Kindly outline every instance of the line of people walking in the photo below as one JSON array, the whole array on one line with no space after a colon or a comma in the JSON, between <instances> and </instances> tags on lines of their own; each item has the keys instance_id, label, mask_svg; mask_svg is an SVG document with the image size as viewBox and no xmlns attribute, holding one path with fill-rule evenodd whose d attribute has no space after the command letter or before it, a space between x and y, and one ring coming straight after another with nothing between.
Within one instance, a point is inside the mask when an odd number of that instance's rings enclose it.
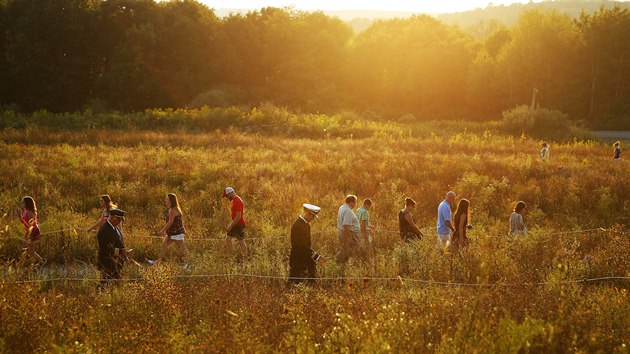
<instances>
[{"instance_id":1,"label":"line of people walking","mask_svg":"<svg viewBox=\"0 0 630 354\"><path fill-rule=\"evenodd\" d=\"M97 221L85 230L89 232L98 229L97 236L98 253L97 267L101 273L101 286L120 279L123 265L130 260L130 250L126 247L121 225L125 218L126 212L118 208L109 195L100 195L99 206L103 209ZM175 243L183 255L184 259L183 269L189 269L188 259L189 253L184 241L186 233L182 211L177 196L173 193L168 193L165 198L166 209L164 217L165 225L154 233L159 236L165 235L158 258L154 260L146 260L150 266L158 263L165 258L169 246ZM35 251L35 245L42 235L37 221L37 209L35 201L31 196L24 196L21 201L21 207L17 210L17 214L25 229L23 248L27 256L35 260L37 265L42 266L47 261ZM232 187L228 187L223 190L222 197L227 198L231 203L231 222L226 228L226 243L228 250L232 250L232 239L237 239L241 260L246 260L249 252L245 239L244 201L237 195Z\"/></svg>"},{"instance_id":2,"label":"line of people walking","mask_svg":"<svg viewBox=\"0 0 630 354\"><path fill-rule=\"evenodd\" d=\"M129 260L129 250L125 246L124 238L120 225L124 221L125 211L118 208L109 195L100 195L99 206L103 209L100 216L86 231L98 230L98 268L102 274L103 282L119 279L123 264ZM359 201L355 195L348 195L337 211L337 237L339 241L339 250L334 257L335 262L342 267L355 255L366 255L370 257L373 253L371 228L369 211L374 202L369 198L364 199L360 207L355 210ZM300 278L315 278L317 262L323 262L327 259L311 249L310 223L317 218L322 208L312 204L303 204L303 212L294 222L291 228L291 246L289 283L298 283ZM460 199L452 213L457 194L450 190L437 207L436 246L440 249L448 249L456 251L466 247L469 242L467 233L472 227L470 222L472 212L470 200ZM175 244L183 256L183 269L189 269L188 259L189 253L185 243L186 229L184 225L184 217L177 196L170 192L165 198L166 209L164 217L165 225L154 232L158 236L164 236L158 258L146 260L149 265L157 264L165 258L170 245ZM229 200L231 220L225 229L226 234L225 243L227 250L233 253L235 241L238 248L238 263L246 261L250 253L245 239L244 201L232 187L226 187L220 196ZM40 266L48 262L35 251L35 246L41 237L35 200L30 196L23 196L17 215L25 229L23 248L25 254ZM402 241L408 243L427 237L417 225L414 213L417 202L411 198L404 198L404 208L398 212L399 233ZM519 200L514 207L509 219L509 235L528 235L523 216L527 208L525 202ZM539 154L542 160L550 161L550 146L543 141ZM618 141L613 144L613 160L617 162L621 160L621 143Z\"/></svg>"},{"instance_id":3,"label":"line of people walking","mask_svg":"<svg viewBox=\"0 0 630 354\"><path fill-rule=\"evenodd\" d=\"M121 224L125 219L126 212L118 208L109 195L100 195L99 205L102 209L100 218L86 230L91 231L97 229L98 253L97 267L101 272L103 285L120 278L123 265L130 260L130 250L126 248ZM372 235L370 231L370 209L373 205L372 199L366 198L356 210L358 199L355 195L348 195L337 211L337 237L339 241L339 250L334 257L335 262L342 267L355 255L372 255ZM289 284L299 283L303 278L312 279L316 278L317 263L325 262L326 258L312 249L310 223L316 219L321 211L319 206L303 203L303 212L293 223L291 230L291 240ZM467 230L471 229L470 218L472 211L469 199L460 199L453 214L451 211L456 202L456 194L450 190L437 207L436 241L437 248L456 250L466 247L468 243ZM164 259L170 245L175 244L183 256L183 269L189 269L189 252L185 244L186 229L184 225L184 216L177 197L174 193L168 193L165 198L164 226L154 232L157 236L165 235L157 259L146 261L150 265L157 264ZM246 261L250 251L245 241L245 231L244 202L231 186L222 190L222 197L229 200L231 221L226 227L226 248L233 252L233 239L238 243L239 262ZM40 238L41 234L37 220L37 210L34 199L29 196L24 196L17 214L25 228L24 250L29 257L34 258L39 265L43 265L47 261L34 251L34 245ZM417 203L411 198L405 198L404 207L398 212L399 232L402 242L410 243L426 237L417 224L413 214ZM509 234L514 235L527 235L527 230L523 220L526 204L520 200L515 206L509 220Z\"/></svg>"},{"instance_id":4,"label":"line of people walking","mask_svg":"<svg viewBox=\"0 0 630 354\"><path fill-rule=\"evenodd\" d=\"M373 203L371 199L367 198L363 201L363 205L354 212L358 198L354 195L348 195L344 203L339 207L337 217L337 234L341 248L334 258L337 264L343 266L352 256L372 249L371 244L372 240L369 230L369 210ZM292 286L305 280L310 283L314 282L317 277L317 264L326 262L326 258L311 248L311 234L310 223L317 218L322 208L311 204L303 204L303 212L294 222L291 228L291 251L289 261L290 268L288 284ZM452 208L456 200L456 193L450 190L438 206L437 213L436 236L438 249L456 251L466 247L470 243L466 232L474 227L470 223L472 211L470 201L464 198L460 199L453 213ZM400 237L403 242L409 243L426 237L416 223L413 213L417 203L411 198L406 197L405 202L405 207L399 211L398 216ZM509 220L509 234L515 236L528 234L523 219L526 206L523 201L519 201L514 208Z\"/></svg>"}]
</instances>

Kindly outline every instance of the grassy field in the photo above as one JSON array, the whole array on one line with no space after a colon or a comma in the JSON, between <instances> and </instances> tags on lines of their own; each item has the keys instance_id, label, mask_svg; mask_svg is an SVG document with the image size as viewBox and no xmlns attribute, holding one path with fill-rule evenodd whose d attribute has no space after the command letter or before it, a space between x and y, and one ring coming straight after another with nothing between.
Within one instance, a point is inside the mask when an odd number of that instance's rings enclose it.
<instances>
[{"instance_id":1,"label":"grassy field","mask_svg":"<svg viewBox=\"0 0 630 354\"><path fill-rule=\"evenodd\" d=\"M630 208L630 178L627 161L613 164L611 147L591 141L551 145L551 161L544 163L537 158L539 140L501 135L489 125L433 122L421 125L370 123L313 116L282 119L237 120L236 126L205 124L204 118L190 120L179 130L176 118L166 112L162 118L150 117L139 126L122 119L120 125L94 124L84 127L79 116L71 129L53 125L36 129L37 117L4 117L0 134L0 198L1 218L0 350L4 352L31 351L72 352L387 352L627 352L630 344L630 306L628 302L628 280L575 282L571 280L630 276L630 239L626 230ZM110 291L96 292L96 234L82 231L99 217L98 196L107 192L128 215L124 228L127 244L140 262L158 255L161 240L146 236L163 223L164 197L169 191L179 195L188 232L186 242L191 252L192 270L182 271L175 251L166 263L153 267L125 266L125 282ZM348 193L373 198L374 258L352 258L345 272L331 261L320 267L321 283L314 287L285 288L289 246L288 230L306 201L324 208L313 226L314 248L329 257L339 249L335 229L336 211ZM437 205L449 188L471 201L474 212L470 246L460 254L441 254L435 250L434 224ZM232 185L245 201L251 259L242 265L222 247L222 231L229 219L228 202L219 198L223 187ZM27 193L37 199L42 232L65 230L44 235L37 248L50 262L42 269L31 268L21 257L22 226L11 213ZM407 195L417 200L416 218L430 236L411 245L398 242L397 213ZM515 240L506 236L508 215L518 199L530 205L525 220L531 235ZM602 227L607 230L567 233Z\"/></svg>"}]
</instances>

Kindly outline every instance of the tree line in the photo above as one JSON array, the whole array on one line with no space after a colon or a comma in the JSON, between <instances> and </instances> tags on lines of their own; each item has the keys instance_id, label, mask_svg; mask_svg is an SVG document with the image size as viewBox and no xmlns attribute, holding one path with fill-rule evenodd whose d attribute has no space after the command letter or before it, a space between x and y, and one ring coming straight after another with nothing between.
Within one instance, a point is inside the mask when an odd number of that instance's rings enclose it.
<instances>
[{"instance_id":1,"label":"tree line","mask_svg":"<svg viewBox=\"0 0 630 354\"><path fill-rule=\"evenodd\" d=\"M304 112L329 112L348 109L387 119L431 119L442 118L483 119L496 118L503 111L518 105L530 104L535 89L537 105L566 112L573 119L586 121L591 126L630 127L630 11L616 7L582 14L577 20L556 11L536 9L523 13L513 25L507 26L495 21L482 22L470 32L425 15L402 19L378 20L360 33L355 33L347 23L322 13L273 8L220 18L209 8L192 0L159 2L152 0L0 0L0 106L26 112L43 109L59 112L89 109L98 110L138 111L148 108L248 105L270 102Z\"/></svg>"}]
</instances>

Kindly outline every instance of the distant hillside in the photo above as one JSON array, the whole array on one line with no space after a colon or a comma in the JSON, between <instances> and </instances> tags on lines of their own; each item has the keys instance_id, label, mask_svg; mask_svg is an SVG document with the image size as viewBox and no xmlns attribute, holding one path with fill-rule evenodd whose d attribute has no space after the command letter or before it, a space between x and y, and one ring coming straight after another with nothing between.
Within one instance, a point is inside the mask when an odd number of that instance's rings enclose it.
<instances>
[{"instance_id":1,"label":"distant hillside","mask_svg":"<svg viewBox=\"0 0 630 354\"><path fill-rule=\"evenodd\" d=\"M482 21L497 20L507 25L514 23L522 12L532 9L553 9L568 14L573 17L578 17L582 11L589 13L597 12L601 7L612 8L617 5L623 8L630 8L630 1L584 0L551 0L537 3L515 4L507 6L501 5L493 6L490 1L488 7L463 12L431 15L446 23L456 25L465 28L475 25ZM365 10L346 11L324 11L327 15L337 17L345 21L351 25L355 32L361 32L371 25L377 19L405 18L412 16L414 12L375 11ZM224 17L232 13L246 13L252 10L240 9L216 9L215 13L220 17Z\"/></svg>"},{"instance_id":2,"label":"distant hillside","mask_svg":"<svg viewBox=\"0 0 630 354\"><path fill-rule=\"evenodd\" d=\"M588 0L577 1L565 0L559 1L546 1L538 3L519 4L515 4L508 6L501 5L497 6L490 5L483 9L478 9L457 13L441 14L434 16L446 23L456 25L465 28L476 24L481 21L498 20L503 23L509 25L515 22L521 13L527 10L534 9L556 10L560 12L568 14L573 17L579 17L581 12L592 13L597 11L603 6L607 8L612 8L616 6L623 8L630 8L630 2L626 1L608 1L596 0L592 1Z\"/></svg>"}]
</instances>

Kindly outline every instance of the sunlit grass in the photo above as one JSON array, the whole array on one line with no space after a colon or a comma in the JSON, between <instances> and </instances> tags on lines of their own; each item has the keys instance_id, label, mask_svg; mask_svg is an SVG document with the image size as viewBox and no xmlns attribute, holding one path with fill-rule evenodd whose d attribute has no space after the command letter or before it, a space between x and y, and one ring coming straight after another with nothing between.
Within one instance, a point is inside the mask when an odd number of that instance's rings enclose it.
<instances>
[{"instance_id":1,"label":"sunlit grass","mask_svg":"<svg viewBox=\"0 0 630 354\"><path fill-rule=\"evenodd\" d=\"M341 125L337 133L296 134L282 129L261 133L241 127L202 131L153 129L132 126L128 130L80 129L70 132L60 129L8 129L0 132L0 159L5 172L0 177L0 214L10 213L0 220L0 254L3 258L0 311L0 348L7 351L116 352L160 351L247 352L293 351L500 352L624 351L630 318L626 281L574 284L565 281L612 276L628 276L630 240L621 224L628 223L630 184L626 163L613 164L609 146L590 142L552 144L552 160L547 164L537 160L538 140L503 136L490 126L469 124L460 129L433 124L410 126L393 123L372 123L363 134L352 135L352 126ZM349 192L375 200L371 215L375 226L373 259L354 257L344 271L332 261L320 267L320 286L285 290L289 246L288 229L305 201L323 206L321 216L313 225L313 247L328 257L339 249L335 228L336 210ZM156 267L125 266L125 283L107 292L95 291L99 275L93 265L96 253L95 235L81 231L99 217L98 196L107 192L128 214L124 227L126 242L139 264L158 255L161 240L149 237L153 228L162 224L165 193L176 192L183 207L192 270L183 270L175 247L171 249L167 261ZM442 254L435 249L435 209L449 188L473 202L471 245L460 254ZM241 265L224 248L222 230L229 218L227 202L220 198L220 190L230 184L245 201L251 260ZM41 231L67 230L43 236L36 248L50 263L40 270L21 257L22 225L10 214L24 194L37 198ZM396 216L406 195L419 202L414 215L429 237L410 245L398 242ZM515 240L506 237L508 213L519 199L530 205L525 220L531 235ZM608 230L563 235L557 232L601 227ZM413 280L473 284L478 286L432 284ZM279 278L242 277L237 274L271 276ZM293 121L277 126L292 127Z\"/></svg>"}]
</instances>

